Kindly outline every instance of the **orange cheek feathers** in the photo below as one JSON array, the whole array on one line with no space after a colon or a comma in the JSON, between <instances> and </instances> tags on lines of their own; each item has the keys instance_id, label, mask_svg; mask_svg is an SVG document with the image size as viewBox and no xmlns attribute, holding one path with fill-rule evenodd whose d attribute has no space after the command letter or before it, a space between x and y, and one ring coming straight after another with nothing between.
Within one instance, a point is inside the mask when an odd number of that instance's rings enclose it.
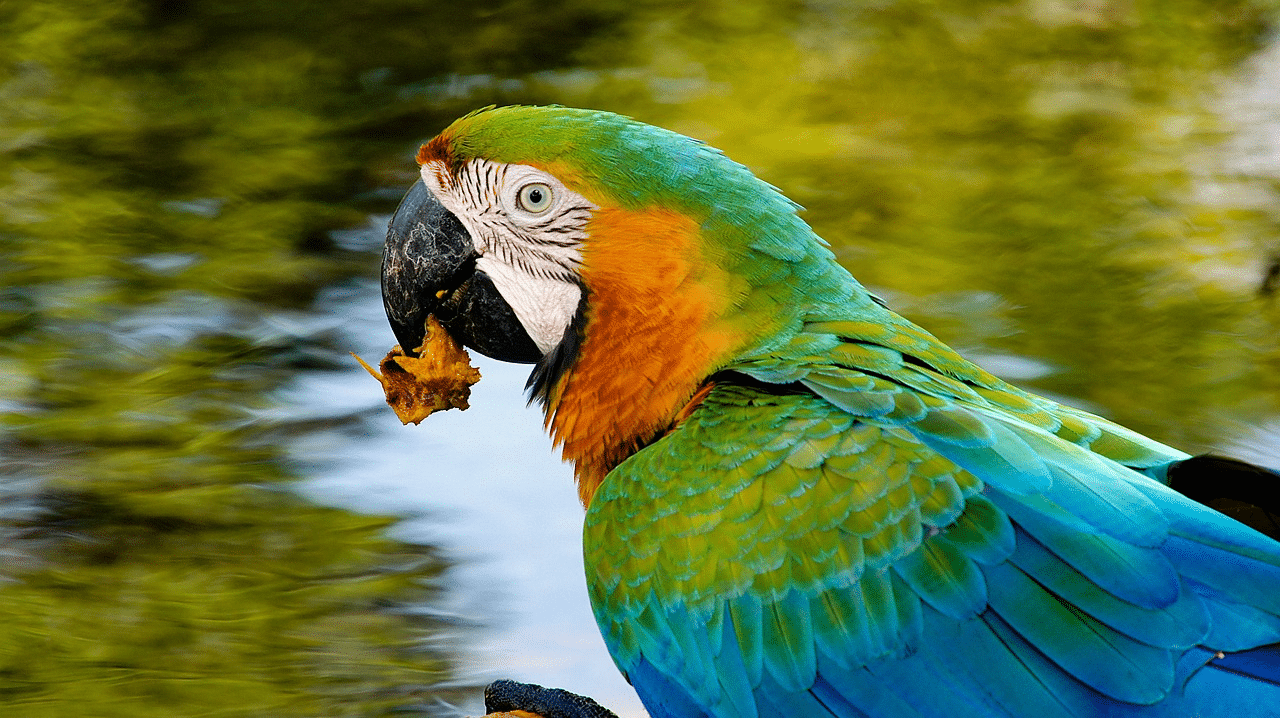
<instances>
[{"instance_id":1,"label":"orange cheek feathers","mask_svg":"<svg viewBox=\"0 0 1280 718\"><path fill-rule=\"evenodd\" d=\"M728 279L704 256L696 222L666 209L637 212L605 208L597 212L587 227L590 238L583 252L582 278L589 291L588 314L579 358L547 405L552 437L563 446L564 457L575 462L580 496L586 505L607 472L640 447L669 430L708 378L732 353L743 338L724 317L732 302Z\"/></svg>"}]
</instances>

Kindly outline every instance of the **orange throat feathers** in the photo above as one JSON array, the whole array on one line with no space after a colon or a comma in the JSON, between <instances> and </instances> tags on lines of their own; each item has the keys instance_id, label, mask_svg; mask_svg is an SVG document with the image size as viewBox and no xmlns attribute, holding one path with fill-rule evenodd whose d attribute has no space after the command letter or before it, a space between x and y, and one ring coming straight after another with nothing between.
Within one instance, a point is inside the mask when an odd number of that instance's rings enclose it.
<instances>
[{"instance_id":1,"label":"orange throat feathers","mask_svg":"<svg viewBox=\"0 0 1280 718\"><path fill-rule=\"evenodd\" d=\"M729 283L717 264L705 258L697 224L686 216L666 210L630 211L604 208L596 213L587 227L590 238L583 252L582 278L590 293L581 347L576 362L549 395L546 410L551 436L562 447L564 458L574 462L580 498L586 506L609 471L639 449L668 432L694 408L709 390L708 378L730 355L742 338L726 317L732 301Z\"/></svg>"}]
</instances>

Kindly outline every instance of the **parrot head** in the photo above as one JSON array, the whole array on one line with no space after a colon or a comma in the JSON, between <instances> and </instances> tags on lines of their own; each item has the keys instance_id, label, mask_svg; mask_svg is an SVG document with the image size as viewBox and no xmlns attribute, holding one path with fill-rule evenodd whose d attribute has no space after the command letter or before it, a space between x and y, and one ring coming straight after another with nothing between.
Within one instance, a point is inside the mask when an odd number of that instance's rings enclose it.
<instances>
[{"instance_id":1,"label":"parrot head","mask_svg":"<svg viewBox=\"0 0 1280 718\"><path fill-rule=\"evenodd\" d=\"M798 331L817 296L846 303L857 287L795 211L799 208L743 167L701 142L611 113L558 107L505 107L481 110L459 119L420 149L421 179L410 189L390 224L383 264L383 304L400 345L410 352L422 343L424 319L432 314L464 345L498 360L535 364L527 388L543 404L552 436L575 466L584 503L610 468L666 432L709 391L714 375L739 357L764 351Z\"/></svg>"}]
</instances>

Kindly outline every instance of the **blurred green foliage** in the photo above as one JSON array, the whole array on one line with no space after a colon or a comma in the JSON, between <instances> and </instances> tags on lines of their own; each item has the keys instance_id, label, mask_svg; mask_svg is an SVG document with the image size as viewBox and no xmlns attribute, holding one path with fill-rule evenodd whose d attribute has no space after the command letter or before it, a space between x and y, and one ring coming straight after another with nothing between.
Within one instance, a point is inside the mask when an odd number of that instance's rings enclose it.
<instances>
[{"instance_id":1,"label":"blurred green foliage","mask_svg":"<svg viewBox=\"0 0 1280 718\"><path fill-rule=\"evenodd\" d=\"M293 313L306 313L320 291L378 271L371 246L340 247L330 230L366 224L369 211L390 211L396 198L375 190L408 183L412 147L455 106L426 111L427 99L406 86L457 72L527 71L567 65L577 44L608 31L616 13L595 3L570 3L552 12L535 3L330 2L29 0L0 3L0 496L0 712L6 716L367 715L435 708L467 686L440 635L460 629L411 607L438 598L445 562L430 548L385 539L389 520L312 506L286 489L296 475L284 456L283 442L317 427L263 418L276 390L302 370L333 367L343 356L331 330L273 328Z\"/></svg>"},{"instance_id":2,"label":"blurred green foliage","mask_svg":"<svg viewBox=\"0 0 1280 718\"><path fill-rule=\"evenodd\" d=\"M7 715L365 715L428 707L459 684L449 651L431 640L446 627L398 608L436 597L444 564L431 550L385 539L386 520L315 507L292 495L281 443L316 427L263 419L277 389L301 372L335 366L341 355L332 332L268 330L274 317L309 312L320 292L376 273L376 252L334 240L333 230L364 224L370 212L387 212L414 176L411 151L455 116L487 103L554 102L615 110L710 141L806 206L808 219L860 279L944 339L978 356L1032 360L1022 383L1081 404L1189 451L1229 442L1240 424L1274 417L1280 404L1280 311L1261 286L1280 245L1275 180L1234 169L1227 146L1237 128L1222 99L1275 29L1275 6L1240 0L661 1L496 1L11 0L0 3L0 513L0 711Z\"/></svg>"},{"instance_id":3,"label":"blurred green foliage","mask_svg":"<svg viewBox=\"0 0 1280 718\"><path fill-rule=\"evenodd\" d=\"M1227 96L1275 31L1274 2L1186 0L1180 2L907 0L869 3L816 2L775 5L704 2L655 9L635 21L640 51L625 70L547 74L548 93L559 102L616 109L711 142L807 207L806 218L860 280L888 297L891 305L967 352L1035 359L1048 369L1023 384L1069 400L1189 451L1230 443L1242 425L1269 419L1280 409L1280 311L1261 288L1270 263L1280 256L1280 160L1273 157L1267 176L1250 176L1233 165L1231 139L1237 131L1274 132L1229 115Z\"/></svg>"}]
</instances>

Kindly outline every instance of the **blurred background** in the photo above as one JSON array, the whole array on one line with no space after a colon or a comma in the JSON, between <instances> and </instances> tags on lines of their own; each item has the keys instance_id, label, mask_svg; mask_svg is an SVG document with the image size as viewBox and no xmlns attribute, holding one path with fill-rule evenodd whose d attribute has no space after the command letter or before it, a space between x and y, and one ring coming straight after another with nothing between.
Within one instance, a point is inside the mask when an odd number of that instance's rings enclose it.
<instances>
[{"instance_id":1,"label":"blurred background","mask_svg":"<svg viewBox=\"0 0 1280 718\"><path fill-rule=\"evenodd\" d=\"M366 0L362 3L250 0L0 0L0 712L7 716L361 716L480 713L480 686L500 676L571 688L633 717L643 713L605 654L587 608L580 563L581 514L570 479L521 394L526 368L478 360L483 375L470 409L402 428L347 351L378 359L394 342L382 313L377 280L385 222L415 175L414 149L458 115L487 104L556 103L613 110L711 142L807 207L804 216L873 292L996 374L1193 452L1214 449L1280 466L1280 52L1277 3L1245 0L878 0L871 2L744 0Z\"/></svg>"}]
</instances>

